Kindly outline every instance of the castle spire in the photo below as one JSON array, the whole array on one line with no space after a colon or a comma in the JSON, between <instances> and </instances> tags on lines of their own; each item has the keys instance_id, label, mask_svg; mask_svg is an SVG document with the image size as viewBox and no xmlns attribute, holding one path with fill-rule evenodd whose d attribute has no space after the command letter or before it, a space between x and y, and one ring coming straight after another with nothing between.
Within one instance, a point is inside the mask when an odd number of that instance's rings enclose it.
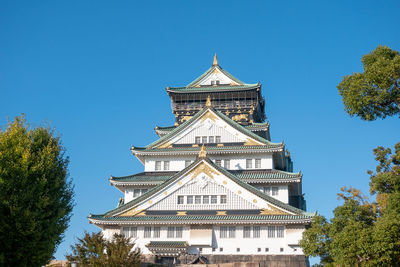
<instances>
[{"instance_id":1,"label":"castle spire","mask_svg":"<svg viewBox=\"0 0 400 267\"><path fill-rule=\"evenodd\" d=\"M206 153L207 155L206 150L204 144L203 144L200 150L198 157L201 158L206 158Z\"/></svg>"},{"instance_id":2,"label":"castle spire","mask_svg":"<svg viewBox=\"0 0 400 267\"><path fill-rule=\"evenodd\" d=\"M217 54L215 53L213 61L213 66L218 66Z\"/></svg>"}]
</instances>

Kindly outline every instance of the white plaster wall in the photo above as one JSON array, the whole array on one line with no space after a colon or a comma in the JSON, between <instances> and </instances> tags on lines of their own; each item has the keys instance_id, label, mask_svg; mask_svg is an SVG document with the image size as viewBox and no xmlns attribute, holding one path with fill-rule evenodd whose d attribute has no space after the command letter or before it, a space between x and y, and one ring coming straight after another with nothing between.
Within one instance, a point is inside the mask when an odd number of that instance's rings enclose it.
<instances>
[{"instance_id":1,"label":"white plaster wall","mask_svg":"<svg viewBox=\"0 0 400 267\"><path fill-rule=\"evenodd\" d=\"M220 238L220 225L217 226L213 226L213 235L212 246L203 246L202 254L221 254L260 255L272 254L291 255L303 255L302 250L297 246L292 246L298 244L304 230L304 226L299 226L295 227L289 226L285 231L284 238L268 238L268 234L267 225L260 225L260 238L243 238L243 225L232 225L236 227L235 238ZM167 238L167 226L161 225L160 238L144 238L144 226L137 226L138 230L137 232L138 236L136 239L134 237L135 246L140 248L144 254L152 254L145 245L151 241L186 241L190 244L190 226L186 225L170 225L173 226L182 226L183 228L182 238ZM115 232L119 233L119 229L107 229L103 230L103 233L106 238L110 238ZM189 252L197 255L198 246L190 247ZM265 248L269 248L269 252L265 252ZM261 248L261 252L258 252L257 248ZM282 253L279 248L284 248ZM154 225L148 225L153 229ZM237 252L237 248L240 248L240 252ZM213 252L212 247L216 248ZM122 234L122 226L120 230ZM251 231L251 235L253 235L253 231ZM223 251L219 250L223 247ZM297 251L293 251L295 247Z\"/></svg>"},{"instance_id":2,"label":"white plaster wall","mask_svg":"<svg viewBox=\"0 0 400 267\"><path fill-rule=\"evenodd\" d=\"M182 137L175 140L175 144L195 144L195 137L198 136L202 137L203 136L207 136L207 143L208 141L208 136L214 136L214 141L216 136L221 136L221 143L225 143L244 142L245 140L243 137L239 138L233 132L228 130L222 126L216 124L210 120L206 120L204 124L200 124L195 128L193 127L190 132L185 132L180 135Z\"/></svg>"},{"instance_id":3,"label":"white plaster wall","mask_svg":"<svg viewBox=\"0 0 400 267\"><path fill-rule=\"evenodd\" d=\"M135 198L134 195L134 189L145 189L149 190L153 187L148 187L139 186L135 187L126 187L124 193L124 203L127 203ZM142 194L142 190L141 192L140 196Z\"/></svg>"},{"instance_id":4,"label":"white plaster wall","mask_svg":"<svg viewBox=\"0 0 400 267\"><path fill-rule=\"evenodd\" d=\"M270 196L283 202L287 204L289 203L289 196L288 189L288 185L284 185L268 184L270 185L265 185L259 186L261 185L254 186L261 191L263 191L263 188L264 186L269 187L278 187L278 195L275 196L271 195Z\"/></svg>"},{"instance_id":5,"label":"white plaster wall","mask_svg":"<svg viewBox=\"0 0 400 267\"><path fill-rule=\"evenodd\" d=\"M230 170L239 170L246 169L246 159L252 159L253 170L255 167L255 159L257 158L261 159L261 169L274 169L272 154L268 154L248 155L241 154L240 157L237 155L222 155L224 156L216 155L208 155L210 159L214 161L218 159L222 160L222 166L224 166L224 160L229 158L230 162ZM170 161L170 166L169 171L179 171L185 168L185 160L191 160L192 162L197 158L193 157L146 157L145 162L145 171L148 172L155 171L155 161ZM164 171L163 168L163 162L160 167L162 167L160 171Z\"/></svg>"}]
</instances>

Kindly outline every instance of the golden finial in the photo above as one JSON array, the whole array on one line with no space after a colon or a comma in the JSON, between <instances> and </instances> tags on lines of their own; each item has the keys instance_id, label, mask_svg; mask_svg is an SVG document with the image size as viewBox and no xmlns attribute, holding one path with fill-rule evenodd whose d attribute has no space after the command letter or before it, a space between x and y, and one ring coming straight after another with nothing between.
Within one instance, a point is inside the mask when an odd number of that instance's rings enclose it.
<instances>
[{"instance_id":1,"label":"golden finial","mask_svg":"<svg viewBox=\"0 0 400 267\"><path fill-rule=\"evenodd\" d=\"M217 66L218 65L217 54L215 53L213 61L213 66Z\"/></svg>"},{"instance_id":2,"label":"golden finial","mask_svg":"<svg viewBox=\"0 0 400 267\"><path fill-rule=\"evenodd\" d=\"M212 96L208 95L206 101L206 105L207 107L211 107L211 97Z\"/></svg>"},{"instance_id":3,"label":"golden finial","mask_svg":"<svg viewBox=\"0 0 400 267\"><path fill-rule=\"evenodd\" d=\"M206 156L206 150L204 144L203 144L199 153L199 158L205 158Z\"/></svg>"}]
</instances>

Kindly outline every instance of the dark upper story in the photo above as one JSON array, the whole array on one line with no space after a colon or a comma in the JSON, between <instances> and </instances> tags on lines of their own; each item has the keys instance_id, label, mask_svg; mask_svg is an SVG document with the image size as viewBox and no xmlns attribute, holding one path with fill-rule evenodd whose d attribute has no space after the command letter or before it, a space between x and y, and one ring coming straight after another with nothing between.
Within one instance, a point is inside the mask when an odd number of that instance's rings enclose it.
<instances>
[{"instance_id":1,"label":"dark upper story","mask_svg":"<svg viewBox=\"0 0 400 267\"><path fill-rule=\"evenodd\" d=\"M261 84L246 84L234 77L219 66L215 55L213 65L208 70L190 84L184 87L167 87L166 90L171 99L172 111L176 118L175 125L179 125L190 118L205 106L208 98L210 97L213 107L226 115L233 120L243 125L248 125L254 123L259 123L265 121L265 101L261 94Z\"/></svg>"}]
</instances>

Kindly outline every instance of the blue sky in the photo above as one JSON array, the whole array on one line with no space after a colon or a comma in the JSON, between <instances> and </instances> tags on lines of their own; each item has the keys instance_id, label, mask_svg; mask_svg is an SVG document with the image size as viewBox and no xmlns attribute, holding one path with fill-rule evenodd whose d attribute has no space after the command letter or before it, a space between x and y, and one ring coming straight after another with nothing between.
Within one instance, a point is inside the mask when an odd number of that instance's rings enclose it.
<instances>
[{"instance_id":1,"label":"blue sky","mask_svg":"<svg viewBox=\"0 0 400 267\"><path fill-rule=\"evenodd\" d=\"M121 176L141 172L144 166L130 154L130 145L143 146L155 141L154 127L171 125L174 121L165 86L185 86L209 67L216 51L221 66L242 81L250 83L261 82L266 104L266 113L271 126L272 142L284 141L291 152L295 170L304 173L303 187L309 210L331 217L333 209L340 203L336 195L342 186L354 186L367 193L369 180L366 170L376 168L371 149L379 145L392 147L399 140L400 124L397 118L365 122L346 114L336 88L342 76L363 70L359 59L381 44L400 51L399 1L250 1L91 1L2 1L0 5L0 125L5 126L8 119L24 113L29 121L36 125L49 120L61 136L70 158L70 175L75 185L75 197L76 205L69 229L55 256L62 259L70 247L84 231L98 231L87 220L88 213L101 213L115 207L121 193L108 184L109 175Z\"/></svg>"}]
</instances>

